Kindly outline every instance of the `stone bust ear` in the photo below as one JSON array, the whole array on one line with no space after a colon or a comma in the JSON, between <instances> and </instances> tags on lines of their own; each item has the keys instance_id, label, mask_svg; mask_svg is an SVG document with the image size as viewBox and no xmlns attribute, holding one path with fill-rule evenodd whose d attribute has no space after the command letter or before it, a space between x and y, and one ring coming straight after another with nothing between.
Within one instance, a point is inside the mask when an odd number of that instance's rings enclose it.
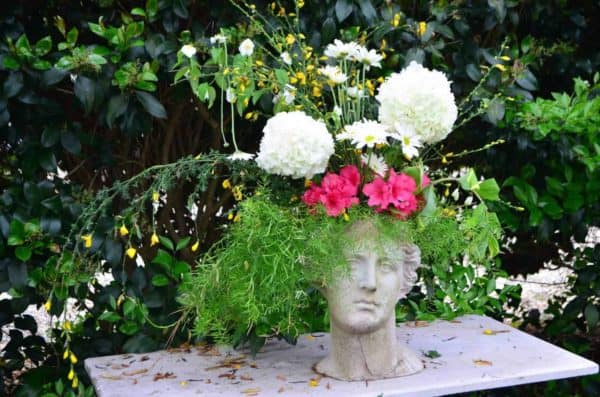
<instances>
[{"instance_id":1,"label":"stone bust ear","mask_svg":"<svg viewBox=\"0 0 600 397\"><path fill-rule=\"evenodd\" d=\"M398 292L398 300L405 297L415 284L418 278L417 270L421 264L421 253L419 247L414 244L408 243L401 243L400 248L402 255L401 263L399 267L399 272L401 272L401 285Z\"/></svg>"}]
</instances>

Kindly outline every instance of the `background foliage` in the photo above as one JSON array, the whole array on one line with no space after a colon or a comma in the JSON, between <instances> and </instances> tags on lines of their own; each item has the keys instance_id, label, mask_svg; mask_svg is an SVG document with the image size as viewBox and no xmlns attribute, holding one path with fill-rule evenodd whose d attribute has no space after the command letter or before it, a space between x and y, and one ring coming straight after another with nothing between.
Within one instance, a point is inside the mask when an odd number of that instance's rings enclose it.
<instances>
[{"instance_id":1,"label":"background foliage","mask_svg":"<svg viewBox=\"0 0 600 397\"><path fill-rule=\"evenodd\" d=\"M195 155L222 147L218 115L193 97L184 84L172 85L176 53L183 43L195 42L205 57L209 38L222 26L237 25L244 30L239 13L225 1L218 7L204 0L92 1L12 1L0 4L0 289L13 297L0 299L0 325L14 323L15 329L4 328L0 371L6 381L0 384L0 392L29 395L73 393L63 381L71 365L61 358L66 338L80 361L74 366L85 385L81 363L86 356L151 350L163 346L170 333L149 323L172 324L178 317L174 290L198 253L191 248L197 239L203 251L219 239L219 226L226 223L234 198L231 189L222 188L222 178L231 176L233 184L253 185L228 167L215 166L208 172L195 166L177 176L168 166L125 186L120 183L158 164L191 161ZM574 250L571 241L582 242L589 226L599 226L599 197L598 87L593 75L600 63L598 36L600 8L594 1L525 0L435 1L306 0L302 24L316 50L340 34L350 40L363 33L356 26L382 25L368 40L386 52L385 69L395 71L414 59L448 73L459 100L476 87L486 70L494 69L478 92L502 90L509 99L489 102L485 114L454 133L441 151L454 154L500 138L507 142L470 157L448 157L432 167L474 165L483 169L485 175L504 182L501 195L526 209L521 213L498 208L501 221L516 240L501 256L502 267L512 274L537 271L545 261L575 269L571 295L553 298L549 311L556 316L548 325L537 325L533 316L525 321L545 328L545 336L576 351L598 354L593 336L598 322L598 249ZM77 250L85 251L82 241L67 244L71 228L90 202L114 193L116 200L98 210L96 222L80 232L93 233L93 243L85 262L92 268L112 272L115 281L103 287L83 274L71 273L51 302L51 314L60 315L67 297L80 298L76 303L83 309L85 296L95 302L69 330L57 325L50 344L37 334L37 323L24 311L28 305L44 305L52 282L65 275L57 273L56 261ZM238 135L242 150L255 152L263 123L242 120ZM597 393L596 385L588 380L576 386L554 383L533 390L538 394ZM133 243L148 265L142 268L123 253ZM426 312L417 293L409 317ZM511 57L505 60L494 57L504 42ZM153 246L147 241L154 229L163 239ZM141 197L137 211L124 211L135 197ZM186 340L186 327L181 323L175 341ZM155 188L161 198L156 206L149 195ZM466 303L478 298L460 294L457 301ZM122 237L117 230L125 224L131 233ZM257 9L269 9L270 3L258 1ZM448 279L463 290L459 276ZM205 175L201 190L194 178ZM271 8L277 13L291 2ZM486 311L502 317L498 307ZM15 380L23 367L32 368ZM154 213L153 220L140 215ZM449 291L441 291L438 303ZM434 314L444 310L434 306Z\"/></svg>"}]
</instances>

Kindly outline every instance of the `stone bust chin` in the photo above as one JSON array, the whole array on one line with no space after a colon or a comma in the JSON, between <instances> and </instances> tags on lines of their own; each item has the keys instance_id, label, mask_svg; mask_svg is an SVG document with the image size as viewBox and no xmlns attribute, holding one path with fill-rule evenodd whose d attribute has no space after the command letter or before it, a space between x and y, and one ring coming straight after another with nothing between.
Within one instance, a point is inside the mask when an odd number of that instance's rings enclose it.
<instances>
[{"instance_id":1,"label":"stone bust chin","mask_svg":"<svg viewBox=\"0 0 600 397\"><path fill-rule=\"evenodd\" d=\"M329 305L331 329L331 343L329 355L316 364L314 368L316 372L333 378L350 381L371 380L410 375L423 369L423 363L417 355L405 346L397 342L396 335L395 308L397 302L409 292L417 278L416 270L420 264L420 250L416 245L404 243L387 244L381 249L373 249L374 244L355 243L362 238L356 233L366 236L373 236L372 227L359 224L352 227L354 245L346 254L350 267L350 274L341 276L332 283L321 289Z\"/></svg>"}]
</instances>

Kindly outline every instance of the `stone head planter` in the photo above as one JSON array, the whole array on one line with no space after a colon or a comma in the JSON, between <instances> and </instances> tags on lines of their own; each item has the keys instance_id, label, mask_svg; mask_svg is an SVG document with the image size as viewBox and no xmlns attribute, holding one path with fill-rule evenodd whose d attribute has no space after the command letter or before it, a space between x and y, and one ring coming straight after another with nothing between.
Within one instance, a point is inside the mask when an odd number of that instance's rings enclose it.
<instances>
[{"instance_id":1,"label":"stone head planter","mask_svg":"<svg viewBox=\"0 0 600 397\"><path fill-rule=\"evenodd\" d=\"M397 302L409 292L418 277L416 271L420 264L420 249L415 245L400 241L379 245L375 244L377 232L370 223L358 223L353 225L348 234L350 244L345 252L350 266L350 273L342 275L321 290L328 302L330 316L331 340L330 354L315 365L314 369L321 374L338 379L349 381L372 380L410 375L423 369L423 363L417 355L396 340L395 306Z\"/></svg>"}]
</instances>

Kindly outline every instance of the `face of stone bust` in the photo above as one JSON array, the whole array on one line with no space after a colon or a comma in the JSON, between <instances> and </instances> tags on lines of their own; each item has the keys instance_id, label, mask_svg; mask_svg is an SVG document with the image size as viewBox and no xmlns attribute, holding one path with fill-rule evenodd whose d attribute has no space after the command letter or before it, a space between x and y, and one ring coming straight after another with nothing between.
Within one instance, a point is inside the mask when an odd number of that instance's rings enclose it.
<instances>
[{"instance_id":1,"label":"face of stone bust","mask_svg":"<svg viewBox=\"0 0 600 397\"><path fill-rule=\"evenodd\" d=\"M346 332L359 334L370 333L382 327L391 316L395 316L395 305L400 297L399 292L401 288L401 254L388 253L384 254L366 249L360 249L348 255L351 272L349 277L341 277L331 286L324 291L328 302L332 322Z\"/></svg>"}]
</instances>

